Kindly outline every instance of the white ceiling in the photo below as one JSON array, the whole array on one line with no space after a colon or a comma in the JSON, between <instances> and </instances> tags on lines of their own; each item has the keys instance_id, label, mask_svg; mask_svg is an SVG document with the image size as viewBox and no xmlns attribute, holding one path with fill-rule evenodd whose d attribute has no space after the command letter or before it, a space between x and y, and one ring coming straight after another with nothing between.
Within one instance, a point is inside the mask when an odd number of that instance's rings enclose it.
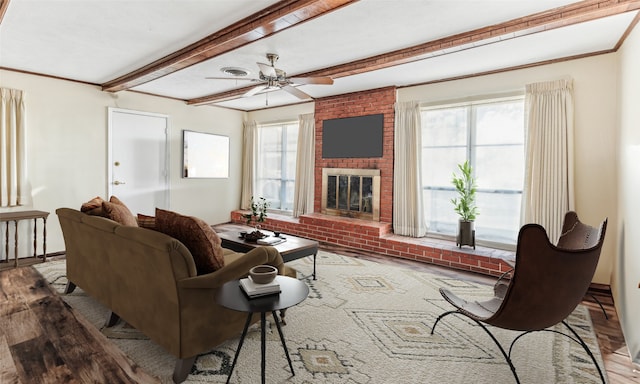
<instances>
[{"instance_id":1,"label":"white ceiling","mask_svg":"<svg viewBox=\"0 0 640 384\"><path fill-rule=\"evenodd\" d=\"M149 64L279 2L270 0L11 0L0 25L0 67L76 80L101 85ZM265 53L272 52L281 56L276 66L291 75L307 73L415 46L470 31L495 25L574 3L566 0L361 0L181 70L136 86L132 90L180 99L186 101L256 84L240 80L211 80L204 77L224 77L221 68L232 66L251 70L250 78L258 75L257 62L267 62ZM637 16L638 1L620 0L633 5L622 10L618 8L588 21L557 28L508 32L414 57L411 62L348 76L335 77L334 85L302 85L300 89L316 98L387 86L401 86L428 82L594 53L613 51ZM236 109L249 110L265 108L266 95L262 93L251 97L238 97L213 104ZM282 90L268 93L269 107L301 102Z\"/></svg>"}]
</instances>

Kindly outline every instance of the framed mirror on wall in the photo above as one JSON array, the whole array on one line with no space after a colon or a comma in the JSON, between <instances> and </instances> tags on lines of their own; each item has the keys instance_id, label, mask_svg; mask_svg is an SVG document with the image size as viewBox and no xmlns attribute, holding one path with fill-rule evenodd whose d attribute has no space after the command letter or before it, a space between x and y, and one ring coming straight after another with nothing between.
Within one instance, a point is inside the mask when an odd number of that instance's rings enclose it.
<instances>
[{"instance_id":1,"label":"framed mirror on wall","mask_svg":"<svg viewBox=\"0 0 640 384\"><path fill-rule=\"evenodd\" d=\"M229 137L221 135L183 130L183 170L182 174L183 178L229 178Z\"/></svg>"}]
</instances>

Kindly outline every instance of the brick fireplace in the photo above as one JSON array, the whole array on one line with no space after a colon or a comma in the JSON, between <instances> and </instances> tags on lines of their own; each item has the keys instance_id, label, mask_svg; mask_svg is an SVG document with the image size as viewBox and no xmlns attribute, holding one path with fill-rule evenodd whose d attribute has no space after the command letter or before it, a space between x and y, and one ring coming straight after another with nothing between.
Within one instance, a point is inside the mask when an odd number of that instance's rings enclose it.
<instances>
[{"instance_id":1,"label":"brick fireplace","mask_svg":"<svg viewBox=\"0 0 640 384\"><path fill-rule=\"evenodd\" d=\"M512 253L479 247L475 250L467 249L458 249L453 242L422 238L418 239L394 235L392 229L393 199L394 128L396 93L395 86L379 89L324 98L315 100L315 116L316 132L314 212L295 218L270 214L263 227L268 230L277 230L283 233L314 239L320 242L334 244L386 256L409 259L492 275L499 275L510 268L503 260L512 257ZM383 113L383 157L367 158L322 158L323 120L369 115ZM324 169L343 170L348 174L363 170L374 170L379 176L379 211L376 217L367 215L328 215L323 207L323 196L327 194L323 189L323 173ZM242 211L234 211L231 215L232 222L243 224ZM323 276L320 268L318 276Z\"/></svg>"},{"instance_id":2,"label":"brick fireplace","mask_svg":"<svg viewBox=\"0 0 640 384\"><path fill-rule=\"evenodd\" d=\"M343 95L315 100L316 138L314 212L322 212L322 172L324 168L371 169L380 170L380 207L379 222L391 224L392 220L393 192L393 141L394 133L393 129L395 116L394 109L396 94L395 86L380 89ZM322 124L324 120L365 115L383 114L383 156L375 158L337 158L324 159L321 152L322 144Z\"/></svg>"}]
</instances>

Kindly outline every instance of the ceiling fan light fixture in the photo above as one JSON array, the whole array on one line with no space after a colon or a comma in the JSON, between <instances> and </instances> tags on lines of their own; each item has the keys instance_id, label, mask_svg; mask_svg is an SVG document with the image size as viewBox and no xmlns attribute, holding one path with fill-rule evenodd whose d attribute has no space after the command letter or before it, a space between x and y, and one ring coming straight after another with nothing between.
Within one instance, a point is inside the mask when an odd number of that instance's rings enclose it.
<instances>
[{"instance_id":1,"label":"ceiling fan light fixture","mask_svg":"<svg viewBox=\"0 0 640 384\"><path fill-rule=\"evenodd\" d=\"M248 76L250 73L250 71L246 69L238 67L224 67L219 70L227 75L229 75L235 77L239 77Z\"/></svg>"}]
</instances>

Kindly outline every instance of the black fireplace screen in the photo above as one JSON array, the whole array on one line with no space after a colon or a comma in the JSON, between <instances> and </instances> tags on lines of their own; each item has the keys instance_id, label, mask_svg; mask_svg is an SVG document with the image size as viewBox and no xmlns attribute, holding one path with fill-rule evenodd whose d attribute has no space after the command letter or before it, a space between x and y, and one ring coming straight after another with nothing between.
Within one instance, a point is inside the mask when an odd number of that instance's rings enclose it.
<instances>
[{"instance_id":1,"label":"black fireplace screen","mask_svg":"<svg viewBox=\"0 0 640 384\"><path fill-rule=\"evenodd\" d=\"M335 209L343 211L361 212L368 213L372 213L373 185L373 177L369 176L345 175L329 175L327 179L327 196L326 207L329 209Z\"/></svg>"}]
</instances>

